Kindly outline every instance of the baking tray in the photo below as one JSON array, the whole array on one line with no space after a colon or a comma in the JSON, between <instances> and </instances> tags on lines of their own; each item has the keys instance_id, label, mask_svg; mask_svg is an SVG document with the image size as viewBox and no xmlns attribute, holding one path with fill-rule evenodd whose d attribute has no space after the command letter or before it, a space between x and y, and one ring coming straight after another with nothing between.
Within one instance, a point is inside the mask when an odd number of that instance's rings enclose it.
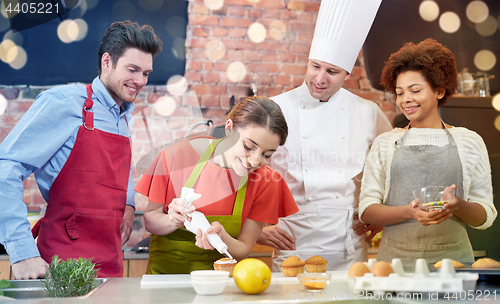
<instances>
[{"instance_id":1,"label":"baking tray","mask_svg":"<svg viewBox=\"0 0 500 304\"><path fill-rule=\"evenodd\" d=\"M479 276L478 281L481 281L495 283L500 284L500 268L492 269L467 268L458 268L454 270L457 272L477 273Z\"/></svg>"}]
</instances>

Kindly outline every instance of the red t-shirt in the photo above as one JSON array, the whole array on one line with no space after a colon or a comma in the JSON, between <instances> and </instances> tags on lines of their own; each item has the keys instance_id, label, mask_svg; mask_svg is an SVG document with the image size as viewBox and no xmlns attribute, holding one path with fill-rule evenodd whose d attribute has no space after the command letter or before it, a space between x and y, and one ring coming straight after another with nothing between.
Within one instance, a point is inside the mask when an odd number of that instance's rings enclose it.
<instances>
[{"instance_id":1,"label":"red t-shirt","mask_svg":"<svg viewBox=\"0 0 500 304\"><path fill-rule=\"evenodd\" d=\"M201 157L188 140L182 140L168 147L158 155L144 174L134 190L148 197L149 201L165 205L165 213L168 206L173 199L180 196L181 190L196 164ZM295 213L299 210L291 193L285 181L279 173L266 166L260 168L249 174L248 182L242 215L242 225L247 217L255 221L273 224L277 223L279 217L285 217ZM226 169L208 162L205 166L193 187L196 193L201 194L201 198L193 203L197 210L208 216L219 215L231 215L233 210L240 177L231 169Z\"/></svg>"}]
</instances>

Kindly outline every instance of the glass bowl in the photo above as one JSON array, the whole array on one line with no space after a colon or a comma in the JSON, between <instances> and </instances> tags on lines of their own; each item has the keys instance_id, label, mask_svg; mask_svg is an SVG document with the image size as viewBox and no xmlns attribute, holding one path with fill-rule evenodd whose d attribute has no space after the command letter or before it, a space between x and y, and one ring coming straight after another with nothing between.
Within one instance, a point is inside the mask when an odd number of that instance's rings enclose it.
<instances>
[{"instance_id":1,"label":"glass bowl","mask_svg":"<svg viewBox=\"0 0 500 304\"><path fill-rule=\"evenodd\" d=\"M420 200L419 204L419 208L425 211L437 210L441 210L445 208L444 205L454 199L455 191L451 188L445 192L445 189L450 187L440 186L432 186L430 187L420 188L413 190L413 194L414 198Z\"/></svg>"},{"instance_id":2,"label":"glass bowl","mask_svg":"<svg viewBox=\"0 0 500 304\"><path fill-rule=\"evenodd\" d=\"M306 289L307 290L313 292L317 292L322 290L328 285L331 278L331 274L329 273L299 273L297 277L302 284Z\"/></svg>"}]
</instances>

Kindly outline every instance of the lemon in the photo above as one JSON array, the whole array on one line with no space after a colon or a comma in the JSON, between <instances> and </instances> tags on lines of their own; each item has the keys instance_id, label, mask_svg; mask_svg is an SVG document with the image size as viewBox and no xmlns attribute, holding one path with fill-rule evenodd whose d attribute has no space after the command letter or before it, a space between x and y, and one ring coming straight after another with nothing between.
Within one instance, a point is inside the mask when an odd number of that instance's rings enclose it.
<instances>
[{"instance_id":1,"label":"lemon","mask_svg":"<svg viewBox=\"0 0 500 304\"><path fill-rule=\"evenodd\" d=\"M247 258L237 263L234 269L233 274L234 279L237 286L244 292L248 294L258 294L264 291L269 287L271 280L271 272L268 266L262 261L257 259L251 258Z\"/></svg>"}]
</instances>

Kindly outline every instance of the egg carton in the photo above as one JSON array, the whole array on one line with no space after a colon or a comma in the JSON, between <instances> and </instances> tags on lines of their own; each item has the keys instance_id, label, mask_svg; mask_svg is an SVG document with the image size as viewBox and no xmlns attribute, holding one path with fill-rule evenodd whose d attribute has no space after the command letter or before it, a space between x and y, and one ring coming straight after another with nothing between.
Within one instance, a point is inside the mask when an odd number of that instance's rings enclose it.
<instances>
[{"instance_id":1,"label":"egg carton","mask_svg":"<svg viewBox=\"0 0 500 304\"><path fill-rule=\"evenodd\" d=\"M352 290L361 290L391 292L458 292L474 290L479 276L477 273L455 272L451 259L443 259L441 269L437 272L431 273L428 268L427 263L425 259L418 259L416 262L415 273L405 273L400 259L393 259L391 265L394 271L387 277L374 276L372 273L367 273L361 277L353 277L349 278L349 285ZM375 261L369 260L369 269L373 265Z\"/></svg>"}]
</instances>

